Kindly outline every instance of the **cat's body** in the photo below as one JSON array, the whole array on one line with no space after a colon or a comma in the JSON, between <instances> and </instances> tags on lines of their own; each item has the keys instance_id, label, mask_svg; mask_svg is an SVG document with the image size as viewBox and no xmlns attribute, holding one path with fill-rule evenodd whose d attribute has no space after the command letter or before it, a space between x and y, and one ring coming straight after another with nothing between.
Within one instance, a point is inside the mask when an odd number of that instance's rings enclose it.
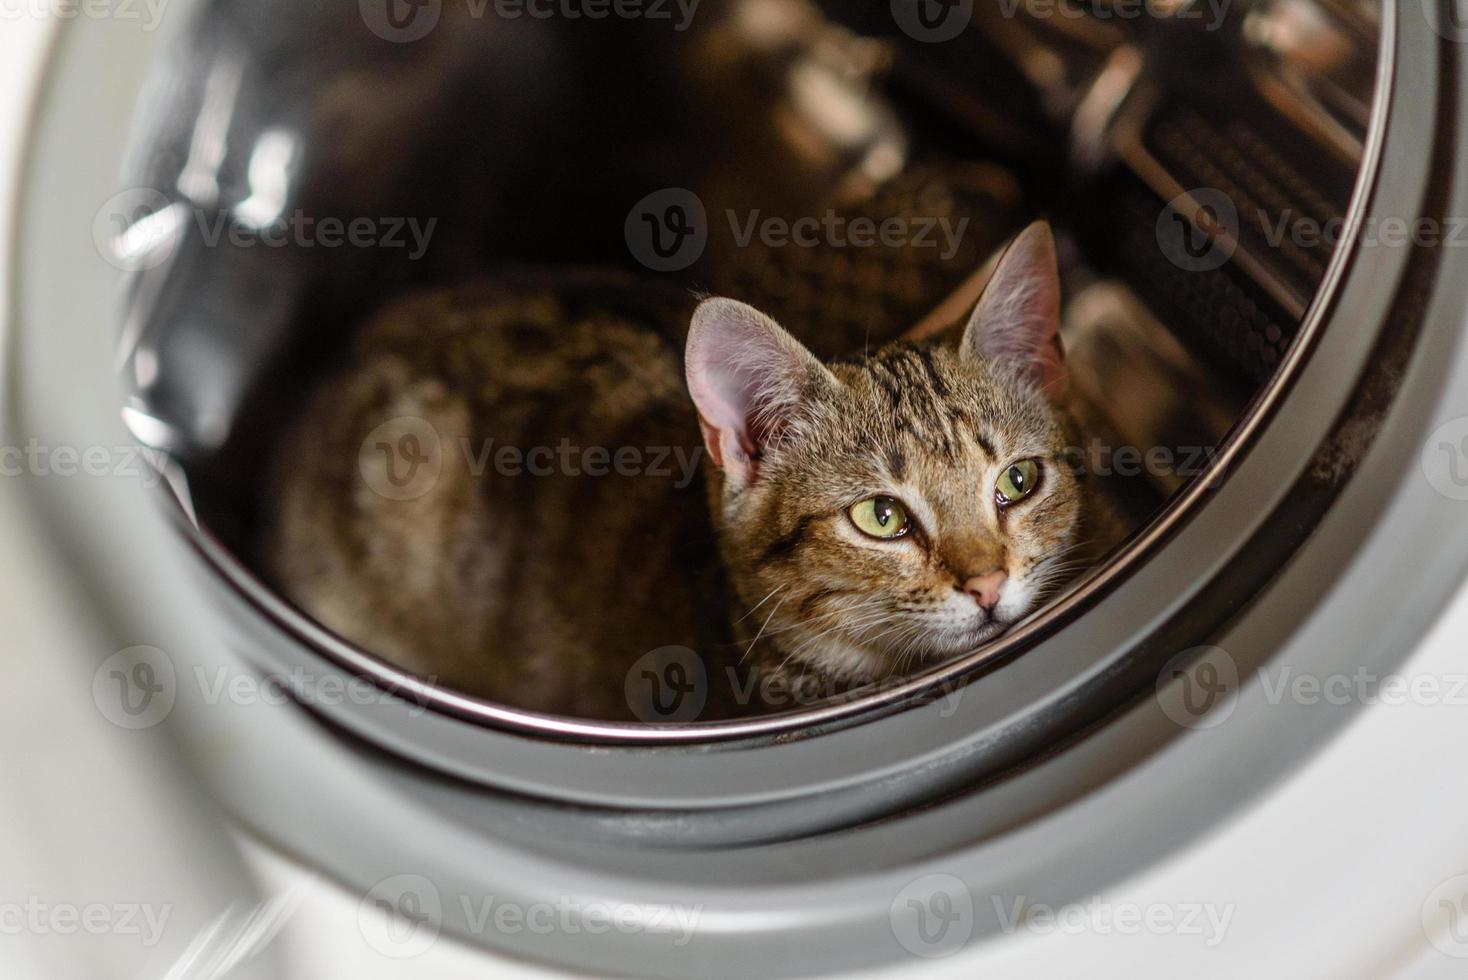
<instances>
[{"instance_id":1,"label":"cat's body","mask_svg":"<svg viewBox=\"0 0 1468 980\"><path fill-rule=\"evenodd\" d=\"M407 298L381 312L357 339L352 366L317 392L282 459L272 561L286 593L324 624L360 645L447 687L518 706L591 717L625 718L624 677L639 654L669 644L710 651L732 639L704 483L697 419L683 386L678 316L650 307L638 323L598 310L596 295L577 303L539 288L517 290L482 284ZM417 451L434 454L404 487L393 488L387 468L404 477ZM634 448L641 454L635 468L625 453L619 474L615 451ZM685 325L691 299L676 307Z\"/></svg>"},{"instance_id":2,"label":"cat's body","mask_svg":"<svg viewBox=\"0 0 1468 980\"><path fill-rule=\"evenodd\" d=\"M317 393L281 458L270 560L284 593L337 633L441 684L520 708L606 719L647 718L628 698L627 671L648 651L677 645L698 651L710 679L705 719L759 709L756 682L778 678L808 692L833 693L972 650L1024 615L1074 567L1075 551L1097 533L1082 485L1064 463L1075 434L1044 391L1063 380L1053 326L1059 296L1024 289L1052 256L1048 234L996 274L1004 303L982 301L968 329L944 340L893 346L824 367L770 320L733 300L707 300L698 308L682 355L687 308L676 303L613 315L592 300L483 285L413 297L386 309L359 337L351 367ZM1013 318L1014 331L973 326Z\"/></svg>"}]
</instances>

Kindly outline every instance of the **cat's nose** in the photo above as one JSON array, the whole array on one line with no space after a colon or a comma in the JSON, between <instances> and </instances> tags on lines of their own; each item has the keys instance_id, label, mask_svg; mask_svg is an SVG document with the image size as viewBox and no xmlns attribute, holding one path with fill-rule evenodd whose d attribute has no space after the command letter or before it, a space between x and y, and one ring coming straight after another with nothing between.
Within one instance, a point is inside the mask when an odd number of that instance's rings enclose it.
<instances>
[{"instance_id":1,"label":"cat's nose","mask_svg":"<svg viewBox=\"0 0 1468 980\"><path fill-rule=\"evenodd\" d=\"M991 611L998 603L1000 590L1007 580L1006 572L997 570L986 574L970 577L962 586L963 590L975 598L979 605L987 611Z\"/></svg>"}]
</instances>

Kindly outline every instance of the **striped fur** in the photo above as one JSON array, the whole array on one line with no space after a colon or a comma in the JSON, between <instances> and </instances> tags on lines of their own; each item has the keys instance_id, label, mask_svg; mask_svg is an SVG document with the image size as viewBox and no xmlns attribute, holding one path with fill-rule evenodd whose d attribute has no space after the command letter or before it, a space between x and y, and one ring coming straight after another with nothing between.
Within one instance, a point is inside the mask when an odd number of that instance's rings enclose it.
<instances>
[{"instance_id":1,"label":"striped fur","mask_svg":"<svg viewBox=\"0 0 1468 980\"><path fill-rule=\"evenodd\" d=\"M478 453L490 438L494 447L558 446L701 449L698 418L684 388L681 350L689 303L634 320L541 289L479 285L407 298L385 310L361 333L350 363L314 395L278 457L268 560L280 590L327 627L403 667L469 693L528 709L607 719L646 717L624 695L628 667L647 651L677 643L701 654L714 692L703 719L761 709L729 697L729 687L762 678L815 679L832 691L903 672L972 650L1032 608L1067 576L1083 534L1083 487L1062 464L1068 424L1029 384L960 354L956 344L898 344L827 366L837 383L802 401L801 425L760 454L758 479L735 486L708 460L690 486L656 475L504 475ZM438 476L430 491L403 501L376 492L363 441L389 418L424 419L437 435ZM864 538L845 517L848 506L877 492L900 497L921 525L921 532L891 543ZM1022 586L998 608L999 622L975 623L972 600L955 589L965 576L998 564ZM1026 455L1048 461L1033 497L1000 513L992 492L1001 468Z\"/></svg>"}]
</instances>

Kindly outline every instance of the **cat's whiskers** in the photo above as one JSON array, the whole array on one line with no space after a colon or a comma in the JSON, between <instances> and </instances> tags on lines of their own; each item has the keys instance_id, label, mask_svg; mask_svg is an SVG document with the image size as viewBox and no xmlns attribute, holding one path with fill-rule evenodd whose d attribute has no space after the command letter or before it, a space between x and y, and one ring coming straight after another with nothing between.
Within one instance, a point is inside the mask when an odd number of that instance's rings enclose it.
<instances>
[{"instance_id":1,"label":"cat's whiskers","mask_svg":"<svg viewBox=\"0 0 1468 980\"><path fill-rule=\"evenodd\" d=\"M797 652L811 646L820 639L839 630L854 634L876 624L886 618L886 612L869 612L864 619L853 623L839 622L824 629L804 639L792 651Z\"/></svg>"},{"instance_id":2,"label":"cat's whiskers","mask_svg":"<svg viewBox=\"0 0 1468 980\"><path fill-rule=\"evenodd\" d=\"M921 641L931 633L919 623L913 622L905 625L909 627L905 637L898 637L904 641L892 654L893 667L889 676L906 673L922 652Z\"/></svg>"},{"instance_id":3,"label":"cat's whiskers","mask_svg":"<svg viewBox=\"0 0 1468 980\"><path fill-rule=\"evenodd\" d=\"M789 598L788 594L787 596L778 601L767 616L759 631L751 641L745 652L741 658L741 662L748 657L763 634L765 629L783 604Z\"/></svg>"},{"instance_id":4,"label":"cat's whiskers","mask_svg":"<svg viewBox=\"0 0 1468 980\"><path fill-rule=\"evenodd\" d=\"M770 631L767 635L772 637L796 629L808 626L823 620L842 615L857 615L876 607L885 607L883 600L875 599L856 603L851 605L828 610L798 621L782 626Z\"/></svg>"},{"instance_id":5,"label":"cat's whiskers","mask_svg":"<svg viewBox=\"0 0 1468 980\"><path fill-rule=\"evenodd\" d=\"M735 620L736 624L746 619L756 611L761 606L782 589L786 587L789 583L782 583L771 590L768 594L752 607L742 616Z\"/></svg>"},{"instance_id":6,"label":"cat's whiskers","mask_svg":"<svg viewBox=\"0 0 1468 980\"><path fill-rule=\"evenodd\" d=\"M832 633L841 630L851 633L868 628L887 618L886 610L871 613L859 623L838 623L804 639L790 650L778 666L777 670L782 669L790 660L806 650L814 647L819 640Z\"/></svg>"},{"instance_id":7,"label":"cat's whiskers","mask_svg":"<svg viewBox=\"0 0 1468 980\"><path fill-rule=\"evenodd\" d=\"M878 641L892 633L904 630L912 630L918 625L906 619L898 618L894 618L892 625L887 629L873 637L866 638L866 642L874 644Z\"/></svg>"}]
</instances>

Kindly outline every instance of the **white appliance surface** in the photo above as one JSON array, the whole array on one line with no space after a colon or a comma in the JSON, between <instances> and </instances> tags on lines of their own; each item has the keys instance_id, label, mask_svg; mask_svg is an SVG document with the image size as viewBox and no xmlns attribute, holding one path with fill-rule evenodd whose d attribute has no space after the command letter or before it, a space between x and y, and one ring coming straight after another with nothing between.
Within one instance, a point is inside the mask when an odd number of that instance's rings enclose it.
<instances>
[{"instance_id":1,"label":"white appliance surface","mask_svg":"<svg viewBox=\"0 0 1468 980\"><path fill-rule=\"evenodd\" d=\"M1450 977L1468 968L1468 924L1461 923L1468 871L1468 787L1460 771L1468 707L1462 695L1372 706L1261 802L1169 859L1054 919L1033 919L1003 940L971 946L942 961L915 960L885 973L943 976L1173 977L1184 962L1191 977ZM113 954L128 937L91 934L42 915L39 926L22 924L26 907L86 906L118 895L155 896L164 904L213 900L219 883L199 881L211 866L181 842L196 831L175 828L175 809L187 795L186 776L168 769L168 755L103 719L92 701L87 612L91 599L59 576L45 540L25 522L12 487L0 478L0 551L3 556L0 728L6 757L0 803L0 977L126 976ZM283 976L309 978L458 977L551 975L441 936L406 956L384 954L364 898L317 876L308 866L232 829L213 845L232 839L253 873L256 901L287 912L260 956L273 955ZM27 113L53 25L23 5L0 5L0 119L0 311L10 312L6 292L13 249L13 195L25 141ZM1402 671L1449 692L1468 671L1462 655L1468 631L1468 590L1462 592ZM1199 925L1130 929L1102 926L1117 910L1188 910L1202 908ZM178 971L177 951L158 950L140 960L155 977L209 975ZM192 910L207 924L231 909ZM172 862L139 860L139 854L175 854Z\"/></svg>"}]
</instances>

